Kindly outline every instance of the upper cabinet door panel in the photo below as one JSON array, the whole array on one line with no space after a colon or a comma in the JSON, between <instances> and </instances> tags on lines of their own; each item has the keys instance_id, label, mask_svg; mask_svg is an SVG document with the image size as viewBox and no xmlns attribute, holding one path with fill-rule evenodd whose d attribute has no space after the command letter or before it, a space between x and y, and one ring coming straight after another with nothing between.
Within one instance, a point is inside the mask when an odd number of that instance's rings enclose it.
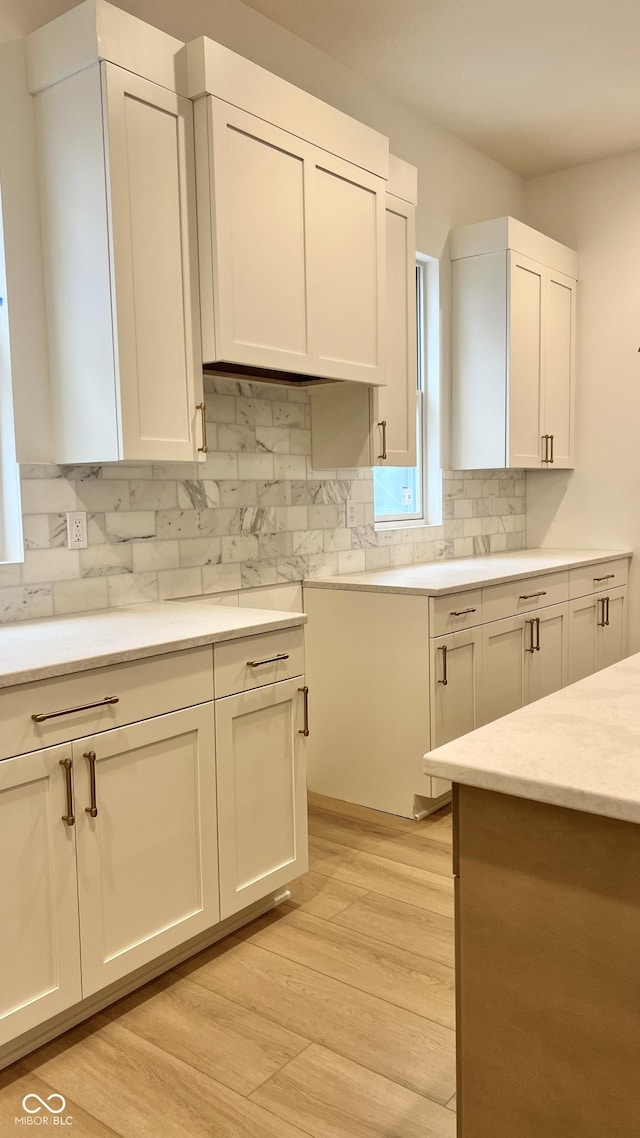
<instances>
[{"instance_id":1,"label":"upper cabinet door panel","mask_svg":"<svg viewBox=\"0 0 640 1138\"><path fill-rule=\"evenodd\" d=\"M384 181L333 156L318 151L310 174L309 233L309 312L312 352L318 359L318 374L374 384L386 383L384 352L385 241Z\"/></svg>"},{"instance_id":2,"label":"upper cabinet door panel","mask_svg":"<svg viewBox=\"0 0 640 1138\"><path fill-rule=\"evenodd\" d=\"M540 466L541 444L541 393L543 329L543 296L544 284L543 267L536 262L512 252L509 258L510 285L509 294L510 311L509 330L510 340L509 363L509 466L526 468Z\"/></svg>"},{"instance_id":3,"label":"upper cabinet door panel","mask_svg":"<svg viewBox=\"0 0 640 1138\"><path fill-rule=\"evenodd\" d=\"M310 148L299 139L215 98L208 98L211 133L211 204L213 209L212 256L215 284L211 283L215 330L215 345L205 343L205 358L295 370L306 370L308 350L306 295L305 180ZM203 267L203 284L208 271Z\"/></svg>"},{"instance_id":4,"label":"upper cabinet door panel","mask_svg":"<svg viewBox=\"0 0 640 1138\"><path fill-rule=\"evenodd\" d=\"M114 323L118 354L123 458L188 460L195 458L195 403L201 388L196 334L198 309L195 234L195 199L192 107L189 101L111 64L102 64L105 105L105 130L112 225L111 238L114 284Z\"/></svg>"},{"instance_id":5,"label":"upper cabinet door panel","mask_svg":"<svg viewBox=\"0 0 640 1138\"><path fill-rule=\"evenodd\" d=\"M386 425L386 458L377 458L378 465L410 467L416 465L416 365L415 212L415 206L387 194L385 214L386 233L386 385L378 390L377 422L384 421Z\"/></svg>"},{"instance_id":6,"label":"upper cabinet door panel","mask_svg":"<svg viewBox=\"0 0 640 1138\"><path fill-rule=\"evenodd\" d=\"M546 282L546 323L543 410L544 433L552 436L553 465L562 468L571 468L575 465L573 435L575 387L575 306L576 284L575 280L549 270Z\"/></svg>"}]
</instances>

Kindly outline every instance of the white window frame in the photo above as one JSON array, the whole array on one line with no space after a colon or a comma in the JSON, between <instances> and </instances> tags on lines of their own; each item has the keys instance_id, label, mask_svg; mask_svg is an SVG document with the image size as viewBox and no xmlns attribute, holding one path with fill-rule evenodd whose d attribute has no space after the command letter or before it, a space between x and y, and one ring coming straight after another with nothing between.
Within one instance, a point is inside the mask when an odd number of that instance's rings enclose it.
<instances>
[{"instance_id":1,"label":"white window frame","mask_svg":"<svg viewBox=\"0 0 640 1138\"><path fill-rule=\"evenodd\" d=\"M411 514L374 515L375 529L380 531L403 528L440 526L442 522L441 419L441 358L440 354L441 332L439 263L437 259L421 254L416 254L416 309L419 316L416 327L417 337L417 416L419 428L417 442L417 463L421 496L421 510Z\"/></svg>"}]
</instances>

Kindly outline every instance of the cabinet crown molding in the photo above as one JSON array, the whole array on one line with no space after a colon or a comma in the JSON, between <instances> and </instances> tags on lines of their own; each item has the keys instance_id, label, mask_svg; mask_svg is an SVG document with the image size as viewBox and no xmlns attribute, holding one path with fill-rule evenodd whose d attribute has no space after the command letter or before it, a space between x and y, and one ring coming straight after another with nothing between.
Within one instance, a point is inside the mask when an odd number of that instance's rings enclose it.
<instances>
[{"instance_id":1,"label":"cabinet crown molding","mask_svg":"<svg viewBox=\"0 0 640 1138\"><path fill-rule=\"evenodd\" d=\"M186 59L183 42L104 0L85 0L80 4L32 33L25 38L28 88L33 95L101 60L110 62L179 94L187 95Z\"/></svg>"},{"instance_id":2,"label":"cabinet crown molding","mask_svg":"<svg viewBox=\"0 0 640 1138\"><path fill-rule=\"evenodd\" d=\"M186 49L188 94L193 100L209 94L218 98L385 179L389 176L389 146L387 138L366 125L207 37L200 37L188 43Z\"/></svg>"},{"instance_id":3,"label":"cabinet crown molding","mask_svg":"<svg viewBox=\"0 0 640 1138\"><path fill-rule=\"evenodd\" d=\"M578 253L512 217L507 216L453 229L451 235L451 260L457 260L499 251L511 250L541 263L576 280L578 279Z\"/></svg>"}]
</instances>

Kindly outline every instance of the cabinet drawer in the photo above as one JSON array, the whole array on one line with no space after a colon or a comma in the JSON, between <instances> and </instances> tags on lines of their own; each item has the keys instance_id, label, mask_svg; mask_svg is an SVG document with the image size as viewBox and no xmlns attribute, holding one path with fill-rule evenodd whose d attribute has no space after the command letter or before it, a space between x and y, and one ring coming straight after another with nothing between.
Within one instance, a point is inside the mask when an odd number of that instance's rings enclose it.
<instances>
[{"instance_id":1,"label":"cabinet drawer","mask_svg":"<svg viewBox=\"0 0 640 1138\"><path fill-rule=\"evenodd\" d=\"M0 758L17 755L211 700L213 696L212 650L209 645L183 651L29 683L0 691ZM55 716L37 724L32 718L34 714ZM111 704L101 703L109 696L119 701ZM85 707L97 703L103 706Z\"/></svg>"},{"instance_id":2,"label":"cabinet drawer","mask_svg":"<svg viewBox=\"0 0 640 1138\"><path fill-rule=\"evenodd\" d=\"M478 589L462 593L451 594L430 599L430 635L433 637L465 629L480 624L482 620L482 590Z\"/></svg>"},{"instance_id":3,"label":"cabinet drawer","mask_svg":"<svg viewBox=\"0 0 640 1138\"><path fill-rule=\"evenodd\" d=\"M239 639L216 645L214 649L214 682L216 699L260 687L304 673L304 635L301 627L294 627Z\"/></svg>"},{"instance_id":4,"label":"cabinet drawer","mask_svg":"<svg viewBox=\"0 0 640 1138\"><path fill-rule=\"evenodd\" d=\"M555 573L541 575L522 580L488 587L482 590L483 621L486 623L527 612L549 605L566 601L569 594L569 571Z\"/></svg>"},{"instance_id":5,"label":"cabinet drawer","mask_svg":"<svg viewBox=\"0 0 640 1138\"><path fill-rule=\"evenodd\" d=\"M626 585L628 581L628 559L623 558L569 570L569 597L572 599L593 593Z\"/></svg>"}]
</instances>

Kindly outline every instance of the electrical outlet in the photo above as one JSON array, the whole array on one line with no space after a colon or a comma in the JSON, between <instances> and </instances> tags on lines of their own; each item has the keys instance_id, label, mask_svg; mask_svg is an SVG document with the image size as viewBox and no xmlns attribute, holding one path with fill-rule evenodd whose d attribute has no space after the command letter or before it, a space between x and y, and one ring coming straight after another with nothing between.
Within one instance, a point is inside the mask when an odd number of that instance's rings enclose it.
<instances>
[{"instance_id":1,"label":"electrical outlet","mask_svg":"<svg viewBox=\"0 0 640 1138\"><path fill-rule=\"evenodd\" d=\"M357 525L357 510L358 502L351 500L347 500L346 505L346 526L351 529Z\"/></svg>"},{"instance_id":2,"label":"electrical outlet","mask_svg":"<svg viewBox=\"0 0 640 1138\"><path fill-rule=\"evenodd\" d=\"M85 511L67 512L67 544L69 549L80 549L87 548L87 516Z\"/></svg>"}]
</instances>

